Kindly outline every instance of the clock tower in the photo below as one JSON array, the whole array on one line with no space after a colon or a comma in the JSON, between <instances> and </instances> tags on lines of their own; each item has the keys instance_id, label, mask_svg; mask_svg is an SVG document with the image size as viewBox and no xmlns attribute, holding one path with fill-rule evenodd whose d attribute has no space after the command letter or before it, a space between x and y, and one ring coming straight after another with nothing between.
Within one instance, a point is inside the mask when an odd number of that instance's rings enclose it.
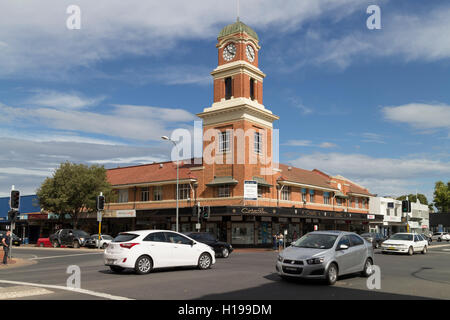
<instances>
[{"instance_id":1,"label":"clock tower","mask_svg":"<svg viewBox=\"0 0 450 320\"><path fill-rule=\"evenodd\" d=\"M238 20L236 23L227 26L222 29L217 39L218 59L218 65L212 72L214 84L214 100L212 105L196 115L203 119L203 157L206 185L210 187L224 188L230 191L229 197L239 198L243 196L244 180L253 180L258 181L258 186L263 187L268 199L271 192L276 195L273 165L272 139L273 121L280 119L263 105L263 81L266 75L259 69L259 59L258 55L260 50L259 39L255 31L248 26ZM220 195L214 193L214 188L207 188L205 196L215 198Z\"/></svg>"}]
</instances>

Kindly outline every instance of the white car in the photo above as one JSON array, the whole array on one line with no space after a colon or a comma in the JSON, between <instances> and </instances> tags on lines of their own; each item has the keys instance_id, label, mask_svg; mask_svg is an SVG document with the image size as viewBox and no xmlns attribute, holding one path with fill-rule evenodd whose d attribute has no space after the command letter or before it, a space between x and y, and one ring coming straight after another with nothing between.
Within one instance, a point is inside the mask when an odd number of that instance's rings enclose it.
<instances>
[{"instance_id":1,"label":"white car","mask_svg":"<svg viewBox=\"0 0 450 320\"><path fill-rule=\"evenodd\" d=\"M448 233L442 232L436 232L438 233L434 233L431 238L432 238L432 241L436 241L440 242L445 240L446 242L450 241L450 235Z\"/></svg>"},{"instance_id":2,"label":"white car","mask_svg":"<svg viewBox=\"0 0 450 320\"><path fill-rule=\"evenodd\" d=\"M215 262L215 255L214 251L210 246L196 241L184 235L174 231L164 230L140 230L120 233L107 247L104 253L104 262L113 272L120 272L127 268L134 269L137 274L146 274L157 268L166 268L184 266L196 266L200 269L209 269Z\"/></svg>"},{"instance_id":3,"label":"white car","mask_svg":"<svg viewBox=\"0 0 450 320\"><path fill-rule=\"evenodd\" d=\"M417 234L411 233L396 233L387 240L383 242L381 246L382 250L382 253L392 252L405 253L412 255L417 252L426 253L428 248L428 241L425 240Z\"/></svg>"},{"instance_id":4,"label":"white car","mask_svg":"<svg viewBox=\"0 0 450 320\"><path fill-rule=\"evenodd\" d=\"M94 234L87 240L86 241L85 245L86 247L99 248L99 242L98 238L99 238L98 234ZM114 238L108 235L103 235L102 233L100 241L100 248L105 249L113 239Z\"/></svg>"}]
</instances>

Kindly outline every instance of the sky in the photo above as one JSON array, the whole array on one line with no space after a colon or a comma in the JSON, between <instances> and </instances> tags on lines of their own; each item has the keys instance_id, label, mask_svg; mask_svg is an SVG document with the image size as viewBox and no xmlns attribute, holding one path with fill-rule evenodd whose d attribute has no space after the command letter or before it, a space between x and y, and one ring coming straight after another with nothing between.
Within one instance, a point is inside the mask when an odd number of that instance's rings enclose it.
<instances>
[{"instance_id":1,"label":"sky","mask_svg":"<svg viewBox=\"0 0 450 320\"><path fill-rule=\"evenodd\" d=\"M43 181L64 161L103 165L108 168L169 160L172 146L159 138L178 128L192 130L197 113L212 105L213 91L211 72L217 65L217 36L223 27L236 21L237 1L194 0L190 1L46 0L3 0L0 5L0 196L8 196L12 184L24 194L33 194ZM267 76L264 82L264 106L281 118L273 124L280 134L280 162L311 170L316 168L332 175L342 175L366 187L374 194L396 196L411 193L422 193L432 200L435 181L450 179L450 5L449 1L389 0L240 0L240 20L254 29L260 38L259 67ZM378 5L381 13L381 29L367 29L368 5ZM66 24L72 13L66 11L70 5L79 6L81 15L80 29L69 29Z\"/></svg>"}]
</instances>

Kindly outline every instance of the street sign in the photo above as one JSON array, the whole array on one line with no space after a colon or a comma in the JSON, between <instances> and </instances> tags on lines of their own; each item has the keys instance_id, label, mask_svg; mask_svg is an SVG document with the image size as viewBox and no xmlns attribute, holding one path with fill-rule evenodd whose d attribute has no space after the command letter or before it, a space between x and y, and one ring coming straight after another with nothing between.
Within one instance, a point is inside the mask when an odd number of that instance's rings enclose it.
<instances>
[{"instance_id":1,"label":"street sign","mask_svg":"<svg viewBox=\"0 0 450 320\"><path fill-rule=\"evenodd\" d=\"M258 200L258 185L257 181L244 181L244 200Z\"/></svg>"},{"instance_id":2,"label":"street sign","mask_svg":"<svg viewBox=\"0 0 450 320\"><path fill-rule=\"evenodd\" d=\"M97 214L97 221L100 222L102 221L102 215L101 211L98 211Z\"/></svg>"}]
</instances>

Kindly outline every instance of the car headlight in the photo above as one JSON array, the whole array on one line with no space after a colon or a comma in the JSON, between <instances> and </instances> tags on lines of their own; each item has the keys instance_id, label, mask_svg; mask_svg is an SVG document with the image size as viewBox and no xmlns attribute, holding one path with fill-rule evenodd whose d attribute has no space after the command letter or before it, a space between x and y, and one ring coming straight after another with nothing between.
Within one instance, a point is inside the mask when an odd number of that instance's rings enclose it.
<instances>
[{"instance_id":1,"label":"car headlight","mask_svg":"<svg viewBox=\"0 0 450 320\"><path fill-rule=\"evenodd\" d=\"M318 258L316 258L308 259L307 262L309 264L320 264L324 262L324 258L322 257Z\"/></svg>"},{"instance_id":2,"label":"car headlight","mask_svg":"<svg viewBox=\"0 0 450 320\"><path fill-rule=\"evenodd\" d=\"M277 259L280 263L281 262L283 261L283 257L280 255L279 254Z\"/></svg>"}]
</instances>

